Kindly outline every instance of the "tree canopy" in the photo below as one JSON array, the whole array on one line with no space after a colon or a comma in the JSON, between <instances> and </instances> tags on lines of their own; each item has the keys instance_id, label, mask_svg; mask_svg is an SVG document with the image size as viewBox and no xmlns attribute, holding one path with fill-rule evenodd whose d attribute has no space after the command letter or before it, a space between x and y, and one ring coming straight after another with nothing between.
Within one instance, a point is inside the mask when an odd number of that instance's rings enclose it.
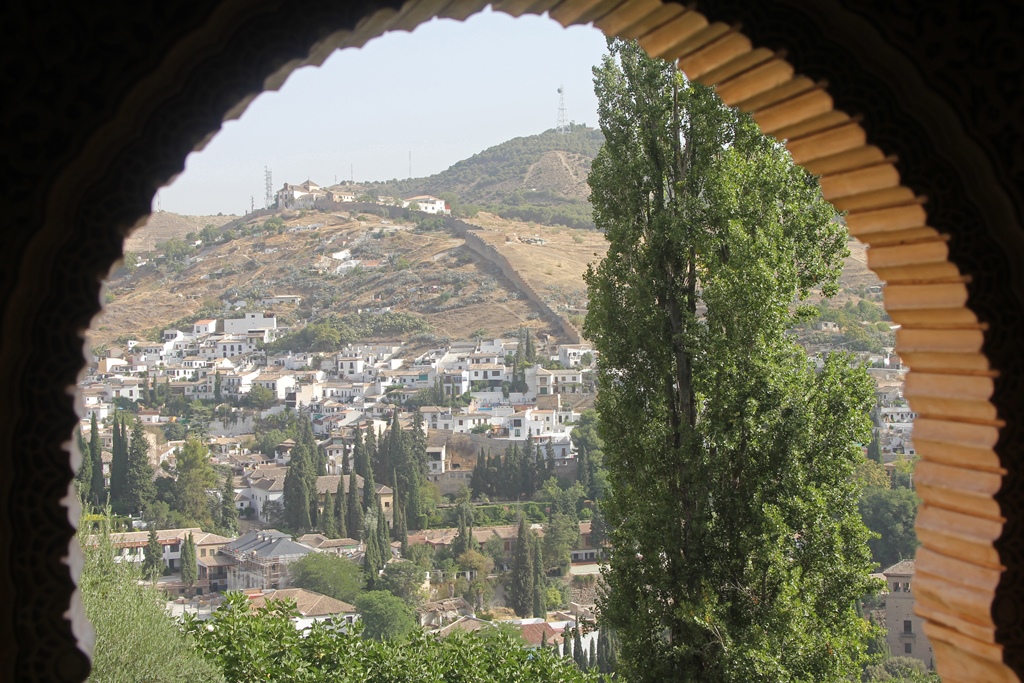
<instances>
[{"instance_id":1,"label":"tree canopy","mask_svg":"<svg viewBox=\"0 0 1024 683\"><path fill-rule=\"evenodd\" d=\"M309 553L290 565L291 581L294 586L326 595L353 605L362 591L364 581L361 569L355 562L346 558L326 553Z\"/></svg>"},{"instance_id":2,"label":"tree canopy","mask_svg":"<svg viewBox=\"0 0 1024 683\"><path fill-rule=\"evenodd\" d=\"M539 683L583 683L596 680L593 676L579 671L572 662L558 657L552 650L541 651L524 648L519 637L497 627L470 634L455 633L443 639L414 630L403 640L381 640L362 638L356 633L346 633L319 622L303 633L289 620L296 615L293 603L270 600L266 606L252 611L244 594L229 593L223 606L208 621L188 620L184 629L199 642L198 651L220 667L229 683L248 683L252 681L274 681L278 683L353 683L367 681L378 683L509 683L524 681ZM403 607L399 599L383 594ZM214 677L193 680L218 680Z\"/></svg>"},{"instance_id":3,"label":"tree canopy","mask_svg":"<svg viewBox=\"0 0 1024 683\"><path fill-rule=\"evenodd\" d=\"M631 681L844 681L859 673L867 624L854 612L854 600L872 590L866 530L856 510L857 486L851 474L869 437L868 409L873 401L873 386L864 370L852 368L848 357L831 355L819 373L787 335L796 304L814 288L834 294L847 236L811 176L794 165L782 145L761 136L751 118L725 107L710 89L687 82L673 65L648 58L635 43L615 41L594 75L601 127L606 140L589 177L595 221L610 241L606 257L586 274L590 303L584 331L599 353L599 428L609 479L605 512L612 548L602 615L621 640L620 666Z\"/></svg>"}]
</instances>

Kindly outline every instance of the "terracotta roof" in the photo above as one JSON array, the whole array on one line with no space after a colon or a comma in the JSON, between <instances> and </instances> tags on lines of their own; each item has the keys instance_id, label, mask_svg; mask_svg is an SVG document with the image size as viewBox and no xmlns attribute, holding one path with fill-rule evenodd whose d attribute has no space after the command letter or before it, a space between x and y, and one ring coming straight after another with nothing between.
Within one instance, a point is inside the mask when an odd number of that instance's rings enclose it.
<instances>
[{"instance_id":1,"label":"terracotta roof","mask_svg":"<svg viewBox=\"0 0 1024 683\"><path fill-rule=\"evenodd\" d=\"M304 617L314 617L356 613L357 609L352 605L328 596L299 588L292 588L265 592L260 595L250 596L251 606L254 609L264 606L268 599L279 600L290 599L295 601L298 612Z\"/></svg>"},{"instance_id":2,"label":"terracotta roof","mask_svg":"<svg viewBox=\"0 0 1024 683\"><path fill-rule=\"evenodd\" d=\"M541 623L525 624L517 625L520 630L522 638L530 645L539 647L545 640L549 645L557 643L562 643L564 639L563 632L555 629L547 622Z\"/></svg>"},{"instance_id":3,"label":"terracotta roof","mask_svg":"<svg viewBox=\"0 0 1024 683\"><path fill-rule=\"evenodd\" d=\"M472 612L472 606L462 596L435 601L427 602L416 608L417 613L421 614L431 612L450 612L463 611Z\"/></svg>"},{"instance_id":4,"label":"terracotta roof","mask_svg":"<svg viewBox=\"0 0 1024 683\"><path fill-rule=\"evenodd\" d=\"M197 562L202 565L207 567L224 566L230 566L235 564L235 561L231 558L227 556L219 554L214 554L208 557L201 557L197 559Z\"/></svg>"},{"instance_id":5,"label":"terracotta roof","mask_svg":"<svg viewBox=\"0 0 1024 683\"><path fill-rule=\"evenodd\" d=\"M444 637L456 631L471 632L494 626L491 623L471 616L464 616L454 622L438 630L436 634Z\"/></svg>"},{"instance_id":6,"label":"terracotta roof","mask_svg":"<svg viewBox=\"0 0 1024 683\"><path fill-rule=\"evenodd\" d=\"M149 534L148 530L131 532L110 533L110 542L116 547L136 547L145 546L148 542ZM169 545L180 542L191 533L194 539L205 534L199 527L194 528L182 528L157 531L157 537L162 545ZM97 539L93 536L89 536L87 544L95 544ZM226 543L231 539L224 539Z\"/></svg>"},{"instance_id":7,"label":"terracotta roof","mask_svg":"<svg viewBox=\"0 0 1024 683\"><path fill-rule=\"evenodd\" d=\"M320 534L306 534L297 538L297 542L319 549L341 547L348 547L357 548L361 545L359 541L349 538L330 539Z\"/></svg>"},{"instance_id":8,"label":"terracotta roof","mask_svg":"<svg viewBox=\"0 0 1024 683\"><path fill-rule=\"evenodd\" d=\"M908 560L903 560L891 566L883 571L882 573L887 576L891 574L894 575L913 575L915 572L915 560L910 559Z\"/></svg>"},{"instance_id":9,"label":"terracotta roof","mask_svg":"<svg viewBox=\"0 0 1024 683\"><path fill-rule=\"evenodd\" d=\"M271 492L283 491L284 487L284 477L279 477L277 478L263 478L252 481L250 486Z\"/></svg>"}]
</instances>

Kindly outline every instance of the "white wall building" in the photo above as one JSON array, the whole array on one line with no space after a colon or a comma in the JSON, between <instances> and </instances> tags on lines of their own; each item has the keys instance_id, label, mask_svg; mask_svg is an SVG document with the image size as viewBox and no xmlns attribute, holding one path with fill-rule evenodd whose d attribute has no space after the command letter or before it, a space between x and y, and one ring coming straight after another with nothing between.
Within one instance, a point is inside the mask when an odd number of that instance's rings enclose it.
<instances>
[{"instance_id":1,"label":"white wall building","mask_svg":"<svg viewBox=\"0 0 1024 683\"><path fill-rule=\"evenodd\" d=\"M402 207L404 208L414 204L413 208L426 213L442 215L449 215L450 211L443 200L433 196L427 195L421 195L403 199Z\"/></svg>"},{"instance_id":2,"label":"white wall building","mask_svg":"<svg viewBox=\"0 0 1024 683\"><path fill-rule=\"evenodd\" d=\"M224 334L243 335L251 330L277 330L277 319L274 313L255 312L245 314L242 318L224 320Z\"/></svg>"}]
</instances>

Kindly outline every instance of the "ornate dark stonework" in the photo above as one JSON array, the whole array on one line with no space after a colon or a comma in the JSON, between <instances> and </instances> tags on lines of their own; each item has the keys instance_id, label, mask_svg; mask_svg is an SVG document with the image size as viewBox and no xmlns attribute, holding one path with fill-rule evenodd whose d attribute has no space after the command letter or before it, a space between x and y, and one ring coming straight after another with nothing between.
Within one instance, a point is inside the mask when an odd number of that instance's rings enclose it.
<instances>
[{"instance_id":1,"label":"ornate dark stonework","mask_svg":"<svg viewBox=\"0 0 1024 683\"><path fill-rule=\"evenodd\" d=\"M119 0L86 5L59 0L39 6L19 2L3 13L2 101L4 226L0 232L2 336L0 343L0 662L0 681L83 681L88 660L76 647L67 613L73 582L63 558L73 531L61 502L72 475L64 445L77 419L69 392L83 366L80 335L99 308L99 283L120 253L122 236L148 212L154 191L183 168L185 156L216 130L237 105L262 91L264 82L336 30L347 30L381 7L399 8L398 0L321 3L302 0L192 1L146 5ZM922 3L774 0L707 0L697 5L711 20L739 22L756 46L784 48L799 73L827 80L838 109L861 115L871 143L898 157L904 183L927 197L931 225L951 236L951 257L971 280L969 305L988 327L985 350L1000 375L993 400L1007 426L996 449L1010 473L998 498L1008 522L998 548L1007 567L993 610L1008 664L1024 674L1022 496L1021 448L1024 443L1024 377L1019 340L1024 339L1024 233L1021 229L1024 104L1020 94L1023 26L1001 2L974 2L953 11Z\"/></svg>"}]
</instances>

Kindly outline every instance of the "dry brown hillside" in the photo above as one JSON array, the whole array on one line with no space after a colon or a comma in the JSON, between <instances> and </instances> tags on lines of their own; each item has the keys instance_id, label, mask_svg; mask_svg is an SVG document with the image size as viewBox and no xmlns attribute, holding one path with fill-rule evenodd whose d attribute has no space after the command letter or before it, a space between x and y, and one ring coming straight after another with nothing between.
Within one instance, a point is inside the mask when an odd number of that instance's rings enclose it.
<instances>
[{"instance_id":1,"label":"dry brown hillside","mask_svg":"<svg viewBox=\"0 0 1024 683\"><path fill-rule=\"evenodd\" d=\"M90 346L109 345L121 337L144 338L178 321L203 315L238 316L223 307L223 302L245 302L248 310L260 309L259 299L272 294L297 294L303 297L301 305L281 305L274 309L283 325L298 325L330 315L345 316L362 310L387 308L423 318L429 324L429 332L439 338L466 339L481 329L488 336L504 335L524 325L557 337L557 329L491 264L466 248L463 240L443 231L419 232L410 225L382 223L380 218L343 212L329 214L313 213L287 221L281 234L274 232L240 237L193 251L185 263L169 264L152 252L140 254L146 262L133 272L117 271L118 278L108 282L108 304L89 332ZM363 263L359 267L338 271L343 259L331 257L345 250ZM239 233L248 226L235 226Z\"/></svg>"},{"instance_id":2,"label":"dry brown hillside","mask_svg":"<svg viewBox=\"0 0 1024 683\"><path fill-rule=\"evenodd\" d=\"M159 211L151 214L145 225L133 232L125 241L125 251L139 253L154 250L157 243L174 238L182 239L190 232L197 232L210 224L219 227L237 218L237 216L229 215L205 216L187 216L165 211Z\"/></svg>"}]
</instances>

